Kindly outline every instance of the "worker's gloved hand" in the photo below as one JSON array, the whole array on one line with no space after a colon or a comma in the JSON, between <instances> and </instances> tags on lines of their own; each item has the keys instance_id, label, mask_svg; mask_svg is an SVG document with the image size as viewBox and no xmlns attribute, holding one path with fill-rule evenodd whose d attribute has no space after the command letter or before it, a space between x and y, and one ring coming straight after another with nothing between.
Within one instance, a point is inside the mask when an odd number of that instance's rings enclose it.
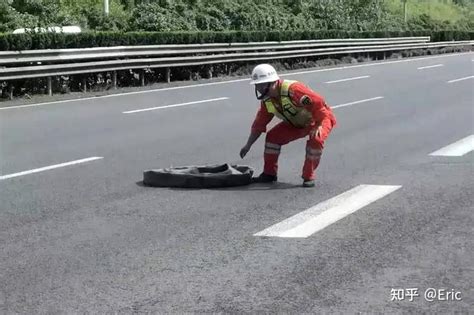
<instances>
[{"instance_id":1,"label":"worker's gloved hand","mask_svg":"<svg viewBox=\"0 0 474 315\"><path fill-rule=\"evenodd\" d=\"M243 158L244 158L250 149L250 146L246 145L240 150L240 157Z\"/></svg>"},{"instance_id":2,"label":"worker's gloved hand","mask_svg":"<svg viewBox=\"0 0 474 315\"><path fill-rule=\"evenodd\" d=\"M311 138L317 138L321 136L322 128L320 125L319 127L315 127L317 128L311 130L309 134Z\"/></svg>"}]
</instances>

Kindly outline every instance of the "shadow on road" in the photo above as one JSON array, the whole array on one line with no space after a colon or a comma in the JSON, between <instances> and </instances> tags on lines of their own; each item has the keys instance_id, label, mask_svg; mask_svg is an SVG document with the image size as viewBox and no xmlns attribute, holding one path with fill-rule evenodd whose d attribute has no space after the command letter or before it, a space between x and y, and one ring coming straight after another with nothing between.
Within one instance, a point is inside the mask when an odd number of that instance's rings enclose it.
<instances>
[{"instance_id":1,"label":"shadow on road","mask_svg":"<svg viewBox=\"0 0 474 315\"><path fill-rule=\"evenodd\" d=\"M228 191L244 191L267 190L278 190L293 189L302 188L301 185L292 184L283 182L271 183L254 183L249 185L243 186L228 187L210 188L189 188L167 187L152 187L144 185L142 180L135 183L141 187L160 189L166 189L180 191L186 191L205 190Z\"/></svg>"},{"instance_id":2,"label":"shadow on road","mask_svg":"<svg viewBox=\"0 0 474 315\"><path fill-rule=\"evenodd\" d=\"M211 188L211 190L235 191L244 191L265 190L281 190L290 189L303 188L299 185L288 183L282 182L278 182L276 183L255 183L245 186L229 187L215 188Z\"/></svg>"}]
</instances>

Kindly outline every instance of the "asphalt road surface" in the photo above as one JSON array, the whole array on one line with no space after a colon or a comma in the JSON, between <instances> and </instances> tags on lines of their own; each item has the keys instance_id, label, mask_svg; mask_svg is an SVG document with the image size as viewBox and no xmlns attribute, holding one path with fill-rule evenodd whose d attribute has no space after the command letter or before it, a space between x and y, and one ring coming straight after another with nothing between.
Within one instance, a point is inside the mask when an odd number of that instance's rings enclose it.
<instances>
[{"instance_id":1,"label":"asphalt road surface","mask_svg":"<svg viewBox=\"0 0 474 315\"><path fill-rule=\"evenodd\" d=\"M259 173L262 169L263 136L242 161L237 154L245 142L258 105L248 79L22 107L2 107L0 116L0 314L143 313L221 312L226 313L262 312L319 313L467 313L474 309L474 191L473 187L474 111L473 93L474 53L463 53L283 74L285 79L301 80L324 96L336 114L338 125L327 140L315 188L301 188L301 172L305 151L305 139L284 146L280 158L279 184L261 184L235 188L194 190L142 187L142 170L183 165L234 163L250 165Z\"/></svg>"}]
</instances>

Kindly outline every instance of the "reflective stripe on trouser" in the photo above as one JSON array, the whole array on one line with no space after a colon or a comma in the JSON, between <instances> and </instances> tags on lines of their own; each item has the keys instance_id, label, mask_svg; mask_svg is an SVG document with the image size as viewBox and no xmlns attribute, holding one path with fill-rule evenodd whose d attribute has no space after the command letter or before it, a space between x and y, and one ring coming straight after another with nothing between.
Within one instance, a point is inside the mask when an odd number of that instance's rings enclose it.
<instances>
[{"instance_id":1,"label":"reflective stripe on trouser","mask_svg":"<svg viewBox=\"0 0 474 315\"><path fill-rule=\"evenodd\" d=\"M278 164L278 157L280 153L281 145L269 142L265 142L264 159L264 173L270 175L277 175Z\"/></svg>"},{"instance_id":2,"label":"reflective stripe on trouser","mask_svg":"<svg viewBox=\"0 0 474 315\"><path fill-rule=\"evenodd\" d=\"M264 173L271 175L277 175L278 167L278 159L281 146L293 141L307 136L311 130L310 128L301 129L296 128L285 122L281 122L268 131L266 138L266 144L264 158ZM318 167L325 139L327 138L332 128L331 121L325 121L322 125L320 137L311 137L307 142L307 157L303 166L302 177L309 180L315 178L314 171ZM273 144L270 146L267 144Z\"/></svg>"},{"instance_id":3,"label":"reflective stripe on trouser","mask_svg":"<svg viewBox=\"0 0 474 315\"><path fill-rule=\"evenodd\" d=\"M267 142L265 144L265 151L263 152L270 154L280 154L281 145L276 144Z\"/></svg>"},{"instance_id":4,"label":"reflective stripe on trouser","mask_svg":"<svg viewBox=\"0 0 474 315\"><path fill-rule=\"evenodd\" d=\"M316 142L312 141L308 141L307 143L305 160L302 172L303 173L302 177L306 180L315 180L315 171L318 166L319 165L322 153L322 145Z\"/></svg>"},{"instance_id":5,"label":"reflective stripe on trouser","mask_svg":"<svg viewBox=\"0 0 474 315\"><path fill-rule=\"evenodd\" d=\"M307 146L306 149L306 159L309 159L314 161L319 160L322 154L322 150L320 149L312 149L312 148Z\"/></svg>"}]
</instances>

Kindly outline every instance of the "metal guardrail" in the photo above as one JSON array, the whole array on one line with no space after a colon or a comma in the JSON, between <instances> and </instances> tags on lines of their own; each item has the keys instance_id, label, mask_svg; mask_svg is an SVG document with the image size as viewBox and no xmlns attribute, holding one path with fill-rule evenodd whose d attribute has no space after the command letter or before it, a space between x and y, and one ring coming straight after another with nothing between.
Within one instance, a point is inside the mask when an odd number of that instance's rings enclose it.
<instances>
[{"instance_id":1,"label":"metal guardrail","mask_svg":"<svg viewBox=\"0 0 474 315\"><path fill-rule=\"evenodd\" d=\"M306 40L296 41L268 42L232 43L193 44L138 46L126 46L104 47L73 49L53 49L0 52L0 65L5 64L41 62L55 62L63 59L70 60L85 60L119 58L136 58L142 56L188 55L218 53L271 50L282 50L321 47L345 47L361 45L413 44L429 42L430 37L401 37L398 38L345 39Z\"/></svg>"},{"instance_id":2,"label":"metal guardrail","mask_svg":"<svg viewBox=\"0 0 474 315\"><path fill-rule=\"evenodd\" d=\"M152 58L138 59L110 60L95 62L70 63L50 65L40 65L20 67L13 67L0 69L0 80L8 80L21 79L26 77L32 78L61 75L68 75L82 73L89 73L141 68L145 69L150 68L158 68L190 66L233 62L251 60L274 59L327 55L372 52L395 51L410 49L439 47L472 45L474 41L462 41L458 42L444 42L406 45L404 44L364 46L324 48L282 51L259 52L222 54L205 55L199 56L177 57Z\"/></svg>"},{"instance_id":3,"label":"metal guardrail","mask_svg":"<svg viewBox=\"0 0 474 315\"><path fill-rule=\"evenodd\" d=\"M237 62L277 59L300 58L304 57L364 53L395 51L460 46L472 46L474 41L440 42L428 43L429 37L415 37L417 38L330 40L324 40L281 42L217 44L144 46L130 47L115 47L76 49L44 50L36 51L0 52L0 65L15 65L0 68L0 81L48 77L48 93L52 95L51 86L51 77L55 76L107 72L113 72L113 84L115 88L117 77L116 71L134 69L166 68L166 80L170 82L170 68L203 65L210 65ZM47 62L52 64L31 65L31 63L40 63ZM141 80L144 85L143 71Z\"/></svg>"}]
</instances>

